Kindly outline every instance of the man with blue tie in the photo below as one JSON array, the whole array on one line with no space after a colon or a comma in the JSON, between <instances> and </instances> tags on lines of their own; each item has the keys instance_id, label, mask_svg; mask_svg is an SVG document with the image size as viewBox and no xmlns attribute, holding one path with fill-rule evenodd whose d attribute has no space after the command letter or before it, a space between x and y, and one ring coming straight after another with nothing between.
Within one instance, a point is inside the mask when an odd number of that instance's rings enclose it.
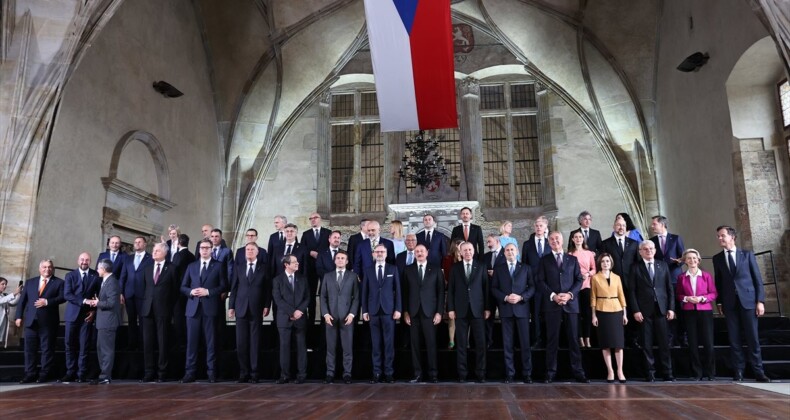
<instances>
[{"instance_id":1,"label":"man with blue tie","mask_svg":"<svg viewBox=\"0 0 790 420\"><path fill-rule=\"evenodd\" d=\"M211 255L213 259L221 263L226 271L226 278L232 278L233 268L233 254L230 248L225 245L222 236L222 231L217 228L213 228L209 236L212 246L212 251Z\"/></svg>"},{"instance_id":2,"label":"man with blue tie","mask_svg":"<svg viewBox=\"0 0 790 420\"><path fill-rule=\"evenodd\" d=\"M497 303L502 324L502 331L505 367L506 372L505 383L512 383L515 375L514 354L514 331L518 330L520 352L523 378L524 383L532 383L532 364L529 334L530 298L534 295L535 289L533 276L529 266L517 261L518 251L517 247L511 243L505 247L504 252L506 260L504 264L497 265L494 270L491 292Z\"/></svg>"},{"instance_id":3,"label":"man with blue tie","mask_svg":"<svg viewBox=\"0 0 790 420\"><path fill-rule=\"evenodd\" d=\"M382 370L385 383L394 383L394 333L395 321L401 318L402 304L401 289L397 269L394 265L387 263L388 247L380 243L372 251L374 263L366 268L362 282L362 294L361 299L363 320L370 323L372 346L373 376L370 383L379 383L382 379ZM366 245L364 241L357 253L364 251ZM373 223L378 224L370 221L369 226Z\"/></svg>"},{"instance_id":4,"label":"man with blue tie","mask_svg":"<svg viewBox=\"0 0 790 420\"><path fill-rule=\"evenodd\" d=\"M417 234L417 243L426 247L428 251L428 263L435 266L441 267L442 260L447 253L448 239L443 233L435 230L435 220L432 214L428 213L423 216L423 220L424 230Z\"/></svg>"},{"instance_id":5,"label":"man with blue tie","mask_svg":"<svg viewBox=\"0 0 790 420\"><path fill-rule=\"evenodd\" d=\"M291 340L293 335L296 341L297 367L296 384L303 384L306 378L307 360L306 333L308 322L306 314L309 297L309 286L304 276L299 272L300 262L296 255L286 253L281 260L283 271L273 280L272 293L273 300L276 304L277 317L275 317L279 336L280 348L279 352L280 368L280 376L276 384L287 384L291 378Z\"/></svg>"},{"instance_id":6,"label":"man with blue tie","mask_svg":"<svg viewBox=\"0 0 790 420\"><path fill-rule=\"evenodd\" d=\"M99 262L105 259L109 259L112 263L112 274L115 276L116 280L120 279L121 274L125 260L126 254L121 251L122 242L120 236L114 235L108 239L108 249L104 252L100 253L97 260L97 267Z\"/></svg>"},{"instance_id":7,"label":"man with blue tie","mask_svg":"<svg viewBox=\"0 0 790 420\"><path fill-rule=\"evenodd\" d=\"M548 219L544 216L539 216L533 223L534 232L522 246L522 263L527 264L530 268L531 272L537 275L538 272L540 259L546 255L551 254L551 249L548 243ZM543 339L541 318L543 306L547 304L542 295L542 288L537 287L531 303L532 311L531 326L532 324L532 334L531 336L534 346L539 348L544 347L545 343Z\"/></svg>"},{"instance_id":8,"label":"man with blue tie","mask_svg":"<svg viewBox=\"0 0 790 420\"><path fill-rule=\"evenodd\" d=\"M70 272L65 276L64 295L66 300L65 317L65 336L64 340L66 361L66 374L60 381L65 383L74 381L85 382L88 368L87 362L88 348L94 328L95 311L88 305L89 300L98 295L101 280L97 272L90 268L91 255L85 252L78 256L78 268Z\"/></svg>"},{"instance_id":9,"label":"man with blue tie","mask_svg":"<svg viewBox=\"0 0 790 420\"><path fill-rule=\"evenodd\" d=\"M743 340L749 349L748 358L757 382L771 382L764 372L758 335L758 318L765 313L765 293L760 271L753 252L737 248L735 244L737 233L735 229L725 225L717 228L717 238L723 251L713 256L714 276L719 297L717 304L719 311L724 314L727 325L727 331L730 344L730 350L734 372L733 379L738 382L742 381L745 362L743 351Z\"/></svg>"},{"instance_id":10,"label":"man with blue tie","mask_svg":"<svg viewBox=\"0 0 790 420\"><path fill-rule=\"evenodd\" d=\"M216 355L215 336L218 313L224 313L221 303L221 293L227 289L227 271L222 264L211 258L212 248L212 241L203 239L198 245L200 258L189 265L182 281L180 290L188 299L186 307L187 329L187 346L185 375L180 382L185 383L195 382L196 378L198 347L201 335L205 342L208 379L210 383L216 382Z\"/></svg>"},{"instance_id":11,"label":"man with blue tie","mask_svg":"<svg viewBox=\"0 0 790 420\"><path fill-rule=\"evenodd\" d=\"M567 340L572 371L576 381L580 383L588 383L582 364L578 335L578 326L579 302L576 298L581 288L583 280L577 259L573 256L563 252L563 236L559 231L553 231L549 236L550 253L540 259L538 274L538 286L543 289L542 297L547 301L543 308L546 325L546 384L554 381L557 368L557 357L560 332L564 325Z\"/></svg>"},{"instance_id":12,"label":"man with blue tie","mask_svg":"<svg viewBox=\"0 0 790 420\"><path fill-rule=\"evenodd\" d=\"M151 255L146 251L147 243L146 237L139 236L134 239L134 254L127 256L120 276L121 302L126 308L128 327L127 331L128 339L128 349L133 350L138 349L138 345L142 340L142 335L140 329L142 321L139 315L142 307L144 288L144 282L143 275L145 271L153 262Z\"/></svg>"},{"instance_id":13,"label":"man with blue tie","mask_svg":"<svg viewBox=\"0 0 790 420\"><path fill-rule=\"evenodd\" d=\"M414 264L415 260L415 249L418 244L417 236L413 233L409 233L405 235L404 243L405 243L406 250L400 253L396 257L396 264L400 277L403 278L404 271L407 266Z\"/></svg>"}]
</instances>

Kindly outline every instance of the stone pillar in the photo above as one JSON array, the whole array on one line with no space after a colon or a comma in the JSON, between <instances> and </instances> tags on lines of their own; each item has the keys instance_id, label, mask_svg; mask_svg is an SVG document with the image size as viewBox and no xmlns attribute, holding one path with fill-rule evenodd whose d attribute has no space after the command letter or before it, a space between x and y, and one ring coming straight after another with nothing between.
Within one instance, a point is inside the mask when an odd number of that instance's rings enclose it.
<instances>
[{"instance_id":1,"label":"stone pillar","mask_svg":"<svg viewBox=\"0 0 790 420\"><path fill-rule=\"evenodd\" d=\"M317 195L316 199L317 203L317 211L324 217L328 217L331 212L331 149L330 126L329 122L330 118L330 107L331 95L328 90L322 97L318 104L318 116L316 125L317 147L317 180L316 187Z\"/></svg>"},{"instance_id":2,"label":"stone pillar","mask_svg":"<svg viewBox=\"0 0 790 420\"><path fill-rule=\"evenodd\" d=\"M549 91L540 85L536 85L538 108L538 112L537 116L538 126L539 153L541 165L542 208L545 215L556 215L557 209L555 194L555 183L553 165L553 156L554 148L552 145L552 138L559 136L564 139L565 135L561 121L557 124L552 124L551 117L551 112L550 95Z\"/></svg>"},{"instance_id":3,"label":"stone pillar","mask_svg":"<svg viewBox=\"0 0 790 420\"><path fill-rule=\"evenodd\" d=\"M461 81L460 91L461 95L461 125L460 129L461 153L462 160L461 165L461 192L460 196L461 200L479 201L481 207L485 209L485 200L482 163L482 125L480 112L480 88L478 79L469 77Z\"/></svg>"}]
</instances>

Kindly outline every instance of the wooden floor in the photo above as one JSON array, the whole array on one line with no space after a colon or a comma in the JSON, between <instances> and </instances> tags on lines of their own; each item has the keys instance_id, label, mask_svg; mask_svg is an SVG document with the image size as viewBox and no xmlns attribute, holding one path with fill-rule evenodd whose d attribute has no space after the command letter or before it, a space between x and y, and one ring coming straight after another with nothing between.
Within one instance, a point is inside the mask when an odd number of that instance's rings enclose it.
<instances>
[{"instance_id":1,"label":"wooden floor","mask_svg":"<svg viewBox=\"0 0 790 420\"><path fill-rule=\"evenodd\" d=\"M118 382L108 385L53 384L1 392L3 418L113 418L122 419L142 417L155 418L178 416L182 418L262 418L280 420L296 418L411 418L415 419L450 418L500 419L505 418L582 418L586 419L643 418L661 419L670 418L790 418L790 396L721 381L703 384L673 383L610 385L606 383L509 385L495 383L479 384L389 384L369 385L365 383L324 385L318 383L275 385L270 383L255 385L229 383L161 384L145 384Z\"/></svg>"}]
</instances>

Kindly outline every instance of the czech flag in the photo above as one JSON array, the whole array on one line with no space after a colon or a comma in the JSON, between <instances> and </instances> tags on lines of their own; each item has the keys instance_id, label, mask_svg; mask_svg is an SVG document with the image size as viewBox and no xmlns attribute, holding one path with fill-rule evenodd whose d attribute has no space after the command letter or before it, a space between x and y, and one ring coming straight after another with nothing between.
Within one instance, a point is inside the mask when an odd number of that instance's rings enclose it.
<instances>
[{"instance_id":1,"label":"czech flag","mask_svg":"<svg viewBox=\"0 0 790 420\"><path fill-rule=\"evenodd\" d=\"M449 128L457 127L457 121L453 50L450 8L450 0L364 0L371 54L379 108L382 132Z\"/></svg>"}]
</instances>

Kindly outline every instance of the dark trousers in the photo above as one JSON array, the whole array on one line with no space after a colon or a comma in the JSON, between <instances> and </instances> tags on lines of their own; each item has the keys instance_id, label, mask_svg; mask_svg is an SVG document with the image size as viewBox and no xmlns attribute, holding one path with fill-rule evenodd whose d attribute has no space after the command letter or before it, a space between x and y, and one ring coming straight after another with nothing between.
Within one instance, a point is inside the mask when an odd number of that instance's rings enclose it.
<instances>
[{"instance_id":1,"label":"dark trousers","mask_svg":"<svg viewBox=\"0 0 790 420\"><path fill-rule=\"evenodd\" d=\"M374 375L382 375L382 365L384 375L394 375L394 338L395 320L392 319L392 314L386 314L380 311L375 315L370 315L370 323L372 347L372 353L373 371ZM382 352L383 354L383 366L382 363Z\"/></svg>"},{"instance_id":2,"label":"dark trousers","mask_svg":"<svg viewBox=\"0 0 790 420\"><path fill-rule=\"evenodd\" d=\"M518 332L519 343L522 366L522 374L525 378L532 375L532 365L529 330L529 318L501 317L505 367L506 375L511 377L515 376L514 352L514 334L516 329Z\"/></svg>"},{"instance_id":3,"label":"dark trousers","mask_svg":"<svg viewBox=\"0 0 790 420\"><path fill-rule=\"evenodd\" d=\"M173 320L174 340L170 341L177 347L185 347L187 342L186 323L185 311L187 298L179 293L179 295L176 299L173 311Z\"/></svg>"},{"instance_id":4,"label":"dark trousers","mask_svg":"<svg viewBox=\"0 0 790 420\"><path fill-rule=\"evenodd\" d=\"M169 315L165 316L156 316L152 314L142 318L144 338L143 342L145 373L146 376L150 376L158 372L159 378L164 379L167 372L169 349L168 341L169 335ZM158 348L158 357L155 364L154 353L154 348Z\"/></svg>"},{"instance_id":5,"label":"dark trousers","mask_svg":"<svg viewBox=\"0 0 790 420\"><path fill-rule=\"evenodd\" d=\"M758 319L754 309L744 309L739 300L736 299L736 305L732 308L725 308L724 311L727 326L733 369L742 373L745 367L745 359L743 351L743 342L745 341L749 351L748 355L749 361L755 375L764 373L761 354L761 350L758 338Z\"/></svg>"},{"instance_id":6,"label":"dark trousers","mask_svg":"<svg viewBox=\"0 0 790 420\"><path fill-rule=\"evenodd\" d=\"M127 316L128 325L127 332L128 349L138 349L142 336L141 332L142 324L141 320L139 316L142 308L142 298L132 297L130 298L125 298L125 305Z\"/></svg>"},{"instance_id":7,"label":"dark trousers","mask_svg":"<svg viewBox=\"0 0 790 420\"><path fill-rule=\"evenodd\" d=\"M421 352L421 341L425 342L428 369L428 373L431 378L436 378L438 374L437 349L436 338L436 328L433 323L433 317L426 317L421 314L417 314L411 317L410 335L411 347L411 356L414 375L418 376L422 375Z\"/></svg>"},{"instance_id":8,"label":"dark trousers","mask_svg":"<svg viewBox=\"0 0 790 420\"><path fill-rule=\"evenodd\" d=\"M101 329L97 329L97 353L100 371L99 379L111 379L114 362L115 350L116 328L108 329L103 328Z\"/></svg>"},{"instance_id":9,"label":"dark trousers","mask_svg":"<svg viewBox=\"0 0 790 420\"><path fill-rule=\"evenodd\" d=\"M542 328L543 316L542 311L545 304L543 296L537 288L530 304L532 308L531 327L532 329L531 336L533 343L539 343L543 341Z\"/></svg>"},{"instance_id":10,"label":"dark trousers","mask_svg":"<svg viewBox=\"0 0 790 420\"><path fill-rule=\"evenodd\" d=\"M307 319L299 319L301 320L291 322L291 326L285 327L278 327L280 343L280 352L279 356L281 373L281 378L290 378L291 366L291 339L293 334L295 338L297 349L297 378L302 379L306 378L307 356L306 339ZM288 316L282 313L278 316Z\"/></svg>"},{"instance_id":11,"label":"dark trousers","mask_svg":"<svg viewBox=\"0 0 790 420\"><path fill-rule=\"evenodd\" d=\"M485 318L473 318L471 311L468 311L467 316L456 318L456 334L457 368L459 379L466 379L468 374L467 363L467 349L469 341L469 333L470 327L474 338L476 361L475 369L478 379L484 379L486 374L486 350L485 327Z\"/></svg>"},{"instance_id":12,"label":"dark trousers","mask_svg":"<svg viewBox=\"0 0 790 420\"><path fill-rule=\"evenodd\" d=\"M199 306L195 317L187 317L186 321L187 325L187 345L185 373L192 376L196 375L197 358L199 343L202 335L205 340L207 371L209 377L214 376L216 370L215 341L216 321L218 317L214 316L202 315L201 307Z\"/></svg>"},{"instance_id":13,"label":"dark trousers","mask_svg":"<svg viewBox=\"0 0 790 420\"><path fill-rule=\"evenodd\" d=\"M77 375L80 378L85 378L87 373L88 366L87 361L89 344L91 340L92 333L95 329L94 325L84 322L84 318L88 315L85 313L80 313L74 322L66 322L64 342L65 346L66 372L69 376Z\"/></svg>"},{"instance_id":14,"label":"dark trousers","mask_svg":"<svg viewBox=\"0 0 790 420\"><path fill-rule=\"evenodd\" d=\"M653 314L649 316L645 316L640 329L640 339L645 362L646 369L649 374L654 374L656 370L653 348L654 342L659 350L661 365L663 372L665 376L672 376L671 354L670 352L668 330L668 322L665 315L661 315L657 302L654 306Z\"/></svg>"},{"instance_id":15,"label":"dark trousers","mask_svg":"<svg viewBox=\"0 0 790 420\"><path fill-rule=\"evenodd\" d=\"M584 372L581 360L581 353L578 340L578 314L574 313L568 313L561 310L559 311L544 312L544 317L546 321L546 328L545 332L546 340L546 367L548 376L552 377L556 374L557 366L557 355L561 330L564 325L572 370L576 376L583 376Z\"/></svg>"},{"instance_id":16,"label":"dark trousers","mask_svg":"<svg viewBox=\"0 0 790 420\"><path fill-rule=\"evenodd\" d=\"M353 334L355 322L349 325L345 325L343 318L334 318L332 326L324 323L326 343L326 376L334 376L336 371L336 360L337 340L339 335L342 351L343 375L352 375L353 355Z\"/></svg>"},{"instance_id":17,"label":"dark trousers","mask_svg":"<svg viewBox=\"0 0 790 420\"><path fill-rule=\"evenodd\" d=\"M37 372L36 367L37 354L40 348L41 354L41 362L40 371L38 371L39 376L44 378L48 377L53 363L55 340L56 342L57 325L47 325L34 320L30 327L25 327L24 331L25 369L26 375L31 376L35 376Z\"/></svg>"},{"instance_id":18,"label":"dark trousers","mask_svg":"<svg viewBox=\"0 0 790 420\"><path fill-rule=\"evenodd\" d=\"M590 338L592 326L592 308L590 304L591 290L590 288L580 290L579 295L580 309L579 318L579 323L580 337L586 338Z\"/></svg>"},{"instance_id":19,"label":"dark trousers","mask_svg":"<svg viewBox=\"0 0 790 420\"><path fill-rule=\"evenodd\" d=\"M260 336L260 332L262 321L262 313L258 312L256 317L252 310L248 310L244 317L236 316L236 325L235 329L236 335L236 347L239 366L239 377L250 377L258 379L258 367Z\"/></svg>"},{"instance_id":20,"label":"dark trousers","mask_svg":"<svg viewBox=\"0 0 790 420\"><path fill-rule=\"evenodd\" d=\"M715 354L714 345L713 314L712 310L698 311L694 310L682 311L688 338L692 372L695 377L707 376L715 378ZM705 365L701 363L699 351L698 347L700 343L703 345L705 356Z\"/></svg>"},{"instance_id":21,"label":"dark trousers","mask_svg":"<svg viewBox=\"0 0 790 420\"><path fill-rule=\"evenodd\" d=\"M308 277L309 292L309 296L307 310L307 314L308 328L314 324L316 320L316 305L319 280L316 273ZM313 257L309 257L309 259L313 260L313 266L315 263Z\"/></svg>"}]
</instances>

